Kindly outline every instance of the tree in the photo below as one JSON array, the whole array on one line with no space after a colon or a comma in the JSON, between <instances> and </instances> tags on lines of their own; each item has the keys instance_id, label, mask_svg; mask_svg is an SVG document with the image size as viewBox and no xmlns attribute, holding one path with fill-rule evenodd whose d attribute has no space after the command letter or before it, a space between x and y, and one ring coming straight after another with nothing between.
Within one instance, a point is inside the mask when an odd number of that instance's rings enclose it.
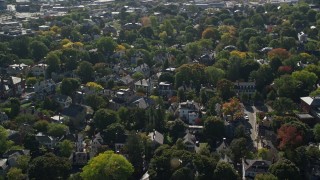
<instances>
[{"instance_id":1,"label":"tree","mask_svg":"<svg viewBox=\"0 0 320 180\"><path fill-rule=\"evenodd\" d=\"M47 127L48 130L47 133L52 136L56 137L60 137L65 134L66 134L66 133L68 129L68 127L66 125L62 124L50 123Z\"/></svg>"},{"instance_id":2,"label":"tree","mask_svg":"<svg viewBox=\"0 0 320 180\"><path fill-rule=\"evenodd\" d=\"M137 81L138 80L142 80L144 77L143 73L139 72L135 72L132 76L133 79Z\"/></svg>"},{"instance_id":3,"label":"tree","mask_svg":"<svg viewBox=\"0 0 320 180\"><path fill-rule=\"evenodd\" d=\"M113 151L107 151L103 153L102 153L90 160L88 164L82 168L84 169L83 170L80 175L84 180L101 180L105 179L116 180L124 180L128 179L135 169L133 167L127 159L121 155L116 154L115 155Z\"/></svg>"},{"instance_id":4,"label":"tree","mask_svg":"<svg viewBox=\"0 0 320 180\"><path fill-rule=\"evenodd\" d=\"M224 103L222 106L222 111L224 114L225 115L230 115L233 121L234 120L238 118L243 117L243 114L241 105L239 99L238 99L234 97L235 98L231 98L229 102Z\"/></svg>"},{"instance_id":5,"label":"tree","mask_svg":"<svg viewBox=\"0 0 320 180\"><path fill-rule=\"evenodd\" d=\"M7 176L8 180L21 180L26 178L26 174L23 174L22 170L18 168L14 167L10 168L7 174Z\"/></svg>"},{"instance_id":6,"label":"tree","mask_svg":"<svg viewBox=\"0 0 320 180\"><path fill-rule=\"evenodd\" d=\"M290 53L285 49L281 48L275 48L277 49L272 49L272 50L268 52L268 57L270 60L276 58L276 57L280 59L282 61L289 58L290 57Z\"/></svg>"},{"instance_id":7,"label":"tree","mask_svg":"<svg viewBox=\"0 0 320 180\"><path fill-rule=\"evenodd\" d=\"M226 162L220 161L217 165L215 170L214 171L214 175L215 179L234 180L239 178L238 172L237 174L236 170L232 167L232 165Z\"/></svg>"},{"instance_id":8,"label":"tree","mask_svg":"<svg viewBox=\"0 0 320 180\"><path fill-rule=\"evenodd\" d=\"M289 160L282 158L275 163L270 166L269 171L271 173L277 177L279 179L285 179L296 180L300 179L299 170L297 166L292 162Z\"/></svg>"},{"instance_id":9,"label":"tree","mask_svg":"<svg viewBox=\"0 0 320 180\"><path fill-rule=\"evenodd\" d=\"M185 49L185 50L188 56L192 59L193 59L200 55L201 51L201 48L198 42L193 42L186 44Z\"/></svg>"},{"instance_id":10,"label":"tree","mask_svg":"<svg viewBox=\"0 0 320 180\"><path fill-rule=\"evenodd\" d=\"M143 161L144 149L144 145L142 144L142 140L139 134L132 133L134 134L129 135L126 142L125 147L126 151L128 155L128 159L133 166L135 170L135 176L140 177L143 171Z\"/></svg>"},{"instance_id":11,"label":"tree","mask_svg":"<svg viewBox=\"0 0 320 180\"><path fill-rule=\"evenodd\" d=\"M280 141L279 149L292 149L302 145L304 138L303 140L303 135L301 131L294 126L286 124L284 124L278 130L278 134L277 136Z\"/></svg>"},{"instance_id":12,"label":"tree","mask_svg":"<svg viewBox=\"0 0 320 180\"><path fill-rule=\"evenodd\" d=\"M60 60L59 56L55 53L53 52L51 52L47 54L46 58L46 62L48 66L46 70L46 75L49 77L51 77L51 75L54 71L55 73L59 72L60 68Z\"/></svg>"},{"instance_id":13,"label":"tree","mask_svg":"<svg viewBox=\"0 0 320 180\"><path fill-rule=\"evenodd\" d=\"M104 54L108 55L112 55L110 54L113 53L117 46L117 43L110 37L104 37L100 38L97 42L97 46L98 50L99 51Z\"/></svg>"},{"instance_id":14,"label":"tree","mask_svg":"<svg viewBox=\"0 0 320 180\"><path fill-rule=\"evenodd\" d=\"M320 124L316 124L313 129L313 133L315 138L319 143L320 139Z\"/></svg>"},{"instance_id":15,"label":"tree","mask_svg":"<svg viewBox=\"0 0 320 180\"><path fill-rule=\"evenodd\" d=\"M125 127L121 124L117 122L115 123L113 123L107 126L105 130L104 128L104 141L109 144L113 144L119 142L124 142L125 138Z\"/></svg>"},{"instance_id":16,"label":"tree","mask_svg":"<svg viewBox=\"0 0 320 180\"><path fill-rule=\"evenodd\" d=\"M106 109L99 109L95 114L93 118L95 126L95 127L100 129L104 129L108 126L113 123L118 122L119 117L118 116L116 112L112 110Z\"/></svg>"},{"instance_id":17,"label":"tree","mask_svg":"<svg viewBox=\"0 0 320 180\"><path fill-rule=\"evenodd\" d=\"M71 169L71 165L70 161L66 158L58 157L51 153L49 153L42 156L39 156L33 159L29 165L29 171L28 169L29 178L32 179L61 179L61 178L66 180L69 175Z\"/></svg>"},{"instance_id":18,"label":"tree","mask_svg":"<svg viewBox=\"0 0 320 180\"><path fill-rule=\"evenodd\" d=\"M223 120L222 120L219 118L214 116L210 116L205 119L203 133L211 143L213 143L217 141L217 140L221 140L222 138L225 134L225 126Z\"/></svg>"},{"instance_id":19,"label":"tree","mask_svg":"<svg viewBox=\"0 0 320 180\"><path fill-rule=\"evenodd\" d=\"M278 178L272 174L268 173L259 173L258 175L257 173L254 180L278 180Z\"/></svg>"},{"instance_id":20,"label":"tree","mask_svg":"<svg viewBox=\"0 0 320 180\"><path fill-rule=\"evenodd\" d=\"M3 154L4 153L12 146L13 142L8 140L7 137L8 139L8 133L6 129L2 126L0 126L0 154Z\"/></svg>"},{"instance_id":21,"label":"tree","mask_svg":"<svg viewBox=\"0 0 320 180\"><path fill-rule=\"evenodd\" d=\"M87 105L93 108L93 110L99 110L97 109L101 108L105 107L106 103L104 102L106 102L100 95L96 94L88 94L90 95L86 95L84 100L86 105Z\"/></svg>"},{"instance_id":22,"label":"tree","mask_svg":"<svg viewBox=\"0 0 320 180\"><path fill-rule=\"evenodd\" d=\"M15 118L20 112L20 100L16 98L10 98L10 112L9 117L11 118Z\"/></svg>"},{"instance_id":23,"label":"tree","mask_svg":"<svg viewBox=\"0 0 320 180\"><path fill-rule=\"evenodd\" d=\"M273 101L272 106L272 107L275 111L276 113L281 114L291 113L295 108L296 106L294 102L290 99L285 97L280 97Z\"/></svg>"},{"instance_id":24,"label":"tree","mask_svg":"<svg viewBox=\"0 0 320 180\"><path fill-rule=\"evenodd\" d=\"M31 156L27 155L22 155L18 157L16 161L17 165L17 168L21 169L23 173L24 172L28 172L27 171L29 165L30 159L31 161Z\"/></svg>"},{"instance_id":25,"label":"tree","mask_svg":"<svg viewBox=\"0 0 320 180\"><path fill-rule=\"evenodd\" d=\"M270 66L268 65L262 65L258 70L251 72L250 76L252 80L254 80L256 83L257 90L259 90L261 91L265 86L270 84L273 80L273 72Z\"/></svg>"},{"instance_id":26,"label":"tree","mask_svg":"<svg viewBox=\"0 0 320 180\"><path fill-rule=\"evenodd\" d=\"M58 143L58 147L59 149L60 155L64 157L69 158L74 149L75 146L74 143L69 140L63 140L63 141Z\"/></svg>"},{"instance_id":27,"label":"tree","mask_svg":"<svg viewBox=\"0 0 320 180\"><path fill-rule=\"evenodd\" d=\"M212 39L214 42L220 39L220 34L218 30L214 28L210 27L208 28L206 28L202 33L202 38L205 39Z\"/></svg>"},{"instance_id":28,"label":"tree","mask_svg":"<svg viewBox=\"0 0 320 180\"><path fill-rule=\"evenodd\" d=\"M49 50L45 44L39 41L35 41L31 42L29 46L30 52L32 57L34 57L36 61L38 61L45 57L45 56L48 52Z\"/></svg>"},{"instance_id":29,"label":"tree","mask_svg":"<svg viewBox=\"0 0 320 180\"><path fill-rule=\"evenodd\" d=\"M300 71L296 71L292 73L293 78L301 82L302 82L302 84L306 89L310 91L313 90L318 79L317 75L315 73L304 70Z\"/></svg>"},{"instance_id":30,"label":"tree","mask_svg":"<svg viewBox=\"0 0 320 180\"><path fill-rule=\"evenodd\" d=\"M284 75L274 80L274 87L279 97L286 97L297 101L298 97L302 97L299 95L304 92L304 89L302 89L302 85L301 81L296 80L296 79L289 75Z\"/></svg>"},{"instance_id":31,"label":"tree","mask_svg":"<svg viewBox=\"0 0 320 180\"><path fill-rule=\"evenodd\" d=\"M217 68L213 66L209 66L205 68L205 72L207 79L208 77L208 82L215 86L219 80L224 78L225 77L225 73L224 70Z\"/></svg>"},{"instance_id":32,"label":"tree","mask_svg":"<svg viewBox=\"0 0 320 180\"><path fill-rule=\"evenodd\" d=\"M233 157L234 161L239 162L240 162L240 159L244 157L247 153L248 152L247 143L247 139L245 138L239 138L237 139L233 139L231 143L230 144L230 149L232 152Z\"/></svg>"},{"instance_id":33,"label":"tree","mask_svg":"<svg viewBox=\"0 0 320 180\"><path fill-rule=\"evenodd\" d=\"M179 138L182 137L186 129L186 125L182 120L178 119L179 120L175 120L169 124L168 123L169 128L169 132L170 136L174 139L172 140L175 141Z\"/></svg>"},{"instance_id":34,"label":"tree","mask_svg":"<svg viewBox=\"0 0 320 180\"><path fill-rule=\"evenodd\" d=\"M231 98L235 95L234 86L234 84L230 81L226 79L222 79L217 82L217 91L221 98L225 101Z\"/></svg>"},{"instance_id":35,"label":"tree","mask_svg":"<svg viewBox=\"0 0 320 180\"><path fill-rule=\"evenodd\" d=\"M77 69L77 73L83 82L86 83L92 81L94 78L94 70L92 64L86 61L82 61L79 65Z\"/></svg>"},{"instance_id":36,"label":"tree","mask_svg":"<svg viewBox=\"0 0 320 180\"><path fill-rule=\"evenodd\" d=\"M204 84L206 81L204 69L205 69L205 66L200 64L185 64L177 68L175 76L175 85L177 88L183 85L190 86L191 86L197 89L200 89L201 84Z\"/></svg>"},{"instance_id":37,"label":"tree","mask_svg":"<svg viewBox=\"0 0 320 180\"><path fill-rule=\"evenodd\" d=\"M80 83L77 79L73 78L64 78L62 81L61 86L60 84L60 89L61 93L65 95L72 96L75 91L79 88L80 84Z\"/></svg>"},{"instance_id":38,"label":"tree","mask_svg":"<svg viewBox=\"0 0 320 180\"><path fill-rule=\"evenodd\" d=\"M35 122L33 126L33 128L37 130L39 132L47 132L47 127L49 124L49 122L45 120L40 120L36 122Z\"/></svg>"}]
</instances>

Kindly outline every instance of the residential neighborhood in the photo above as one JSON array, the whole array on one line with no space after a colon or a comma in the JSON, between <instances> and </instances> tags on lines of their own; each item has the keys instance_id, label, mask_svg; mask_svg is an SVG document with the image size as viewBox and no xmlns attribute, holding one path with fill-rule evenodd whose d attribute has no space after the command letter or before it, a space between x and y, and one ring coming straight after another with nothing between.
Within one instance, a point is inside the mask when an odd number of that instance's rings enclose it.
<instances>
[{"instance_id":1,"label":"residential neighborhood","mask_svg":"<svg viewBox=\"0 0 320 180\"><path fill-rule=\"evenodd\" d=\"M196 0L192 1L148 0L129 1L121 0L62 0L56 1L0 0L0 180L56 179L81 180L161 180L165 179L180 180L266 180L320 180L320 1L316 0L229 0Z\"/></svg>"}]
</instances>

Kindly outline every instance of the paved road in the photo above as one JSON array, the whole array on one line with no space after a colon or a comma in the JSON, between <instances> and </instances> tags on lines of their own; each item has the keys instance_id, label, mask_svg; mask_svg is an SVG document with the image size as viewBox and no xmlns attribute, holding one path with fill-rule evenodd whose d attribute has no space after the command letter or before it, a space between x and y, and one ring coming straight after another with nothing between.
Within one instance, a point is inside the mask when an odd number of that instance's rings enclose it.
<instances>
[{"instance_id":1,"label":"paved road","mask_svg":"<svg viewBox=\"0 0 320 180\"><path fill-rule=\"evenodd\" d=\"M256 148L258 147L257 140L256 142L258 135L258 130L256 122L256 115L255 115L258 110L257 110L255 106L246 106L244 110L244 113L248 115L249 119L249 121L248 121L251 126L250 129L250 136L253 142L254 147Z\"/></svg>"}]
</instances>

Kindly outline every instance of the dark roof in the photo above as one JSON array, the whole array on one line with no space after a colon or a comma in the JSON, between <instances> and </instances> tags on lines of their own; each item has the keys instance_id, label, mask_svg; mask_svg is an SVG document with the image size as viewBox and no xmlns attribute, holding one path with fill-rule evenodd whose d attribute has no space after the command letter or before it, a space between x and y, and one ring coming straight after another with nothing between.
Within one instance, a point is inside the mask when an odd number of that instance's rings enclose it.
<instances>
[{"instance_id":1,"label":"dark roof","mask_svg":"<svg viewBox=\"0 0 320 180\"><path fill-rule=\"evenodd\" d=\"M253 160L245 159L247 160L243 160L242 166L243 165L245 170L248 171L253 171L259 173L267 172L269 167L272 163L270 161L262 160Z\"/></svg>"},{"instance_id":2,"label":"dark roof","mask_svg":"<svg viewBox=\"0 0 320 180\"><path fill-rule=\"evenodd\" d=\"M30 155L30 150L26 150L25 149L21 150L10 150L6 152L1 156L4 158L8 158L10 155L14 154L25 155Z\"/></svg>"},{"instance_id":3,"label":"dark roof","mask_svg":"<svg viewBox=\"0 0 320 180\"><path fill-rule=\"evenodd\" d=\"M85 107L80 105L75 105L74 104L70 105L68 108L64 108L61 114L67 116L71 117L75 117L80 113L86 110L86 108Z\"/></svg>"}]
</instances>

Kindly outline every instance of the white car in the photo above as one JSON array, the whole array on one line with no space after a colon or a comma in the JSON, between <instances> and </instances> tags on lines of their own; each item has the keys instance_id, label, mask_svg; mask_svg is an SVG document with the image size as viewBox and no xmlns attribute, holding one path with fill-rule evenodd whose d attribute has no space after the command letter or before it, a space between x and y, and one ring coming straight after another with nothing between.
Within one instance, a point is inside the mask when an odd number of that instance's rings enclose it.
<instances>
[{"instance_id":1,"label":"white car","mask_svg":"<svg viewBox=\"0 0 320 180\"><path fill-rule=\"evenodd\" d=\"M249 117L250 116L246 115L244 117L245 120L249 121Z\"/></svg>"}]
</instances>

